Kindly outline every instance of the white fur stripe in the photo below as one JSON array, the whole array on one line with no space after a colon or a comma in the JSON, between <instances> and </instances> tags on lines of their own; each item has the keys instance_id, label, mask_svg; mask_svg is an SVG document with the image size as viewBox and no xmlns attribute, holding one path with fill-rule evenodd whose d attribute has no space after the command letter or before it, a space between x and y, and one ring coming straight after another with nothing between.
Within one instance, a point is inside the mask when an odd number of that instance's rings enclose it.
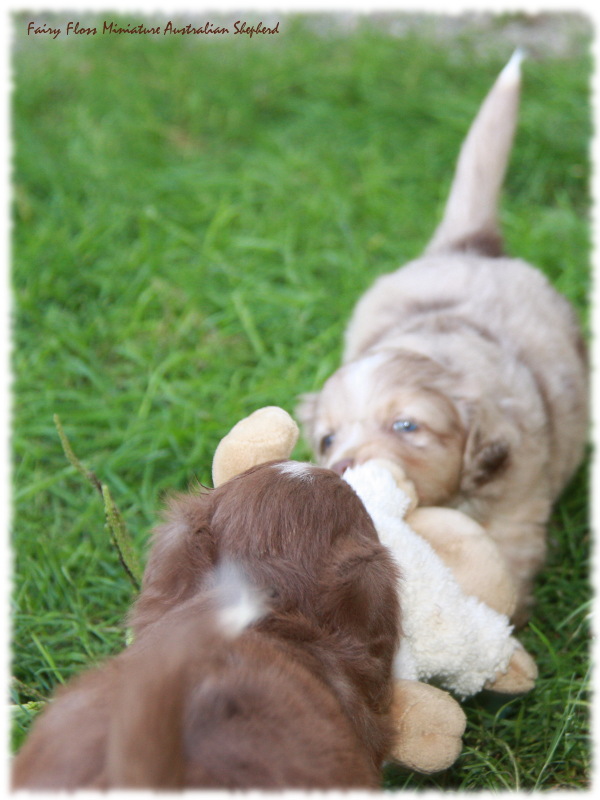
<instances>
[{"instance_id":1,"label":"white fur stripe","mask_svg":"<svg viewBox=\"0 0 600 800\"><path fill-rule=\"evenodd\" d=\"M293 461L289 461L275 466L275 469L282 474L297 478L303 480L311 480L314 476L313 466L311 464Z\"/></svg>"},{"instance_id":2,"label":"white fur stripe","mask_svg":"<svg viewBox=\"0 0 600 800\"><path fill-rule=\"evenodd\" d=\"M217 618L219 627L224 635L230 638L234 638L267 613L268 607L263 595L256 587L252 586L240 568L232 562L224 562L215 569L214 576L214 589L217 605Z\"/></svg>"}]
</instances>

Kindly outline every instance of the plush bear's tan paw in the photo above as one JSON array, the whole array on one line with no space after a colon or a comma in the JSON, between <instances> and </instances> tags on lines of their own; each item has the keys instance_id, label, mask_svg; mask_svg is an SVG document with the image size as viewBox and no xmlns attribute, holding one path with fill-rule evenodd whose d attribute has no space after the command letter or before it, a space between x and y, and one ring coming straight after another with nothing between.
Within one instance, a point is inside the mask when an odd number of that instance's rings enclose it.
<instances>
[{"instance_id":1,"label":"plush bear's tan paw","mask_svg":"<svg viewBox=\"0 0 600 800\"><path fill-rule=\"evenodd\" d=\"M448 693L429 685L413 681L396 681L393 704L393 713L397 736L392 758L403 766L421 773L432 773L441 771L451 766L458 757L462 748L462 737L466 724L466 717L460 706Z\"/></svg>"},{"instance_id":2,"label":"plush bear's tan paw","mask_svg":"<svg viewBox=\"0 0 600 800\"><path fill-rule=\"evenodd\" d=\"M485 688L495 692L506 694L522 694L528 692L534 687L538 674L538 669L533 659L520 643L517 642L516 648L506 671L496 676L493 681L486 683Z\"/></svg>"}]
</instances>

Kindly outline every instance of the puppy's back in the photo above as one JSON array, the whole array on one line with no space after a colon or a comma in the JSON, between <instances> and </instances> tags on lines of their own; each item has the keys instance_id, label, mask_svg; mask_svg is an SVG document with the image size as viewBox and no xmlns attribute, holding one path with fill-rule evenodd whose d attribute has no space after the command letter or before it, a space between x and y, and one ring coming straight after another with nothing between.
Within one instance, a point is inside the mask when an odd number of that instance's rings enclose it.
<instances>
[{"instance_id":1,"label":"puppy's back","mask_svg":"<svg viewBox=\"0 0 600 800\"><path fill-rule=\"evenodd\" d=\"M113 669L89 671L76 678L66 687L59 689L42 713L35 720L28 737L12 764L11 775L12 788L49 791L74 790L81 788L103 788L106 744L112 702L115 686Z\"/></svg>"},{"instance_id":2,"label":"puppy's back","mask_svg":"<svg viewBox=\"0 0 600 800\"><path fill-rule=\"evenodd\" d=\"M103 667L86 673L60 693L38 720L13 765L13 789L61 790L90 789L180 789L184 788L259 789L376 787L379 773L365 754L354 729L326 685L266 636L252 630L232 639L198 616L197 602L167 614L163 622Z\"/></svg>"}]
</instances>

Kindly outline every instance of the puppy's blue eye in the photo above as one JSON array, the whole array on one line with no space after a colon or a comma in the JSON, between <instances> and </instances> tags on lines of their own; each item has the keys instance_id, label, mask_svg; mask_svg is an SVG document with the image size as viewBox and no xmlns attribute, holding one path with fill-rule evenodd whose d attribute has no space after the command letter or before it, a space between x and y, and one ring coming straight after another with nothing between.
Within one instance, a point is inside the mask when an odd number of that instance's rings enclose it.
<instances>
[{"instance_id":1,"label":"puppy's blue eye","mask_svg":"<svg viewBox=\"0 0 600 800\"><path fill-rule=\"evenodd\" d=\"M334 434L330 434L325 436L321 439L320 446L320 450L323 454L333 443L335 437Z\"/></svg>"},{"instance_id":2,"label":"puppy's blue eye","mask_svg":"<svg viewBox=\"0 0 600 800\"><path fill-rule=\"evenodd\" d=\"M397 432L413 432L417 430L419 426L411 420L407 419L401 419L394 422L392 426L393 430Z\"/></svg>"}]
</instances>

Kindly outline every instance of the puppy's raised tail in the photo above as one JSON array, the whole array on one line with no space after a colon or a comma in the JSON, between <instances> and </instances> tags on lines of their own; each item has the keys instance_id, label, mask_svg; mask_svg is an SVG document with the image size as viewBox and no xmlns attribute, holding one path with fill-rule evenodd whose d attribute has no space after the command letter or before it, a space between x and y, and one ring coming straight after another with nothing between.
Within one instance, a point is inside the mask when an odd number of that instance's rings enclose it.
<instances>
[{"instance_id":1,"label":"puppy's raised tail","mask_svg":"<svg viewBox=\"0 0 600 800\"><path fill-rule=\"evenodd\" d=\"M206 592L165 615L161 621L151 626L126 652L111 720L107 749L107 788L132 789L175 790L185 788L186 756L184 747L186 714L192 705L195 692L221 673L229 644L268 612L268 605L263 595L251 584L235 564L226 564L216 568ZM196 768L195 777L200 778Z\"/></svg>"},{"instance_id":2,"label":"puppy's raised tail","mask_svg":"<svg viewBox=\"0 0 600 800\"><path fill-rule=\"evenodd\" d=\"M502 241L498 220L498 201L505 174L517 123L521 78L520 66L524 56L523 51L517 49L502 71L481 106L462 145L443 218L426 250L427 254L454 251L471 251L490 256L502 255Z\"/></svg>"}]
</instances>

